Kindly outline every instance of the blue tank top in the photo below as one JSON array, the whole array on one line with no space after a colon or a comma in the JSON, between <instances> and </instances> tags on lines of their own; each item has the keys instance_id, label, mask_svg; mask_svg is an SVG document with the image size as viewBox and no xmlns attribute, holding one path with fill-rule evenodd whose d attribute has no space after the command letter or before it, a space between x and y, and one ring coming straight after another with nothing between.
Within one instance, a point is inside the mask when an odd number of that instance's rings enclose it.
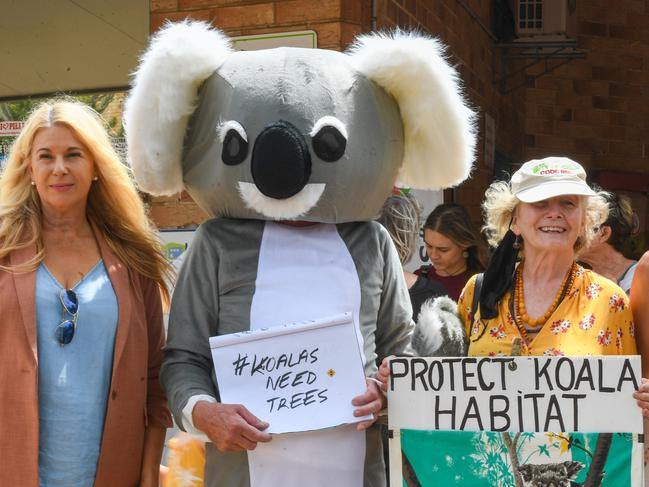
<instances>
[{"instance_id":1,"label":"blue tank top","mask_svg":"<svg viewBox=\"0 0 649 487\"><path fill-rule=\"evenodd\" d=\"M78 296L79 306L76 329L72 341L66 345L60 345L55 336L55 329L62 320L71 317L64 310L59 298L62 287L43 263L38 268L36 278L36 309L39 373L38 389L39 395L39 482L41 487L88 487L93 485L98 461L111 378L114 344L118 318L118 303L104 264L101 260L73 289Z\"/></svg>"}]
</instances>

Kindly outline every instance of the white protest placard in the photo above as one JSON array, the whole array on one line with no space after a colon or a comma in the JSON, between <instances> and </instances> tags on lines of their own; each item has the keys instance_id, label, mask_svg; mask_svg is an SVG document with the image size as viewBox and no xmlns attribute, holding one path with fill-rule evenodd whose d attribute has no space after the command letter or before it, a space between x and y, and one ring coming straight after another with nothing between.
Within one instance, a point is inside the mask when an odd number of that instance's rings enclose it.
<instances>
[{"instance_id":1,"label":"white protest placard","mask_svg":"<svg viewBox=\"0 0 649 487\"><path fill-rule=\"evenodd\" d=\"M393 359L390 364L391 375L388 389L390 429L534 432L558 432L642 433L642 414L632 395L640 384L640 356L558 357L533 357L400 358Z\"/></svg>"},{"instance_id":2,"label":"white protest placard","mask_svg":"<svg viewBox=\"0 0 649 487\"><path fill-rule=\"evenodd\" d=\"M351 313L346 313L329 318L209 338L221 402L242 404L255 415L271 425L266 431L270 433L283 433L316 430L369 419L372 416L358 417L353 416L352 398L365 392L366 388L363 363Z\"/></svg>"}]
</instances>

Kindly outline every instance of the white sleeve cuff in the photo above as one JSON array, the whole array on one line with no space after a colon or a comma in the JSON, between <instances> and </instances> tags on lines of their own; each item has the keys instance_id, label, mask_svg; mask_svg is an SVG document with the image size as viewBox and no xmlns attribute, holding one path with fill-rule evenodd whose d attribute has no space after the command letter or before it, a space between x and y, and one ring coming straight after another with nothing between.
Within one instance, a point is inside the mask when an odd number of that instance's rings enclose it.
<instances>
[{"instance_id":1,"label":"white sleeve cuff","mask_svg":"<svg viewBox=\"0 0 649 487\"><path fill-rule=\"evenodd\" d=\"M195 428L193 423L192 412L197 402L202 401L206 401L210 403L216 403L217 401L214 397L204 394L198 394L190 397L182 411L182 426L184 430L198 440L205 442L211 442L211 440L201 431Z\"/></svg>"}]
</instances>

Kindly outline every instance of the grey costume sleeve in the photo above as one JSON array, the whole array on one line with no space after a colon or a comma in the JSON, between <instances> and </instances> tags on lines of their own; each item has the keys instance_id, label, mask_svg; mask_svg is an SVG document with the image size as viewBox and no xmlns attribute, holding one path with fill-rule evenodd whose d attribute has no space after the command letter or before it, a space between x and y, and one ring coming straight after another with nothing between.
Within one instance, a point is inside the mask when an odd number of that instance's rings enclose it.
<instances>
[{"instance_id":1,"label":"grey costume sleeve","mask_svg":"<svg viewBox=\"0 0 649 487\"><path fill-rule=\"evenodd\" d=\"M219 301L218 272L219 261L217 249L209 234L208 228L205 224L197 230L178 278L177 284L173 294L169 323L167 344L164 350L164 358L160 374L160 379L167 396L170 408L178 425L182 425L182 410L189 398L194 395L205 394L218 398L213 373L213 367L208 338L217 334Z\"/></svg>"},{"instance_id":2,"label":"grey costume sleeve","mask_svg":"<svg viewBox=\"0 0 649 487\"><path fill-rule=\"evenodd\" d=\"M396 250L387 232L382 228L381 237L382 255L384 255L383 282L381 301L377 317L376 340L376 351L379 361L390 355L412 355L411 340L414 329L414 323L412 319L412 309L409 294L405 281L401 264Z\"/></svg>"}]
</instances>

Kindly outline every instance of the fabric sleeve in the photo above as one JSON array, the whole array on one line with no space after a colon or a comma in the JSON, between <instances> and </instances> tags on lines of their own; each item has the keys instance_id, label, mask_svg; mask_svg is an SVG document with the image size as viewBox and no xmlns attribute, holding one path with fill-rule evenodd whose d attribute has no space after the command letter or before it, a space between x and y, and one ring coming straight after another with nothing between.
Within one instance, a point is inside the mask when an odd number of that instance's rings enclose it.
<instances>
[{"instance_id":1,"label":"fabric sleeve","mask_svg":"<svg viewBox=\"0 0 649 487\"><path fill-rule=\"evenodd\" d=\"M396 250L387 232L381 226L380 230L383 237L381 245L384 258L383 281L381 300L377 316L376 351L379 361L390 355L412 356L411 340L414 329L414 323L412 319L412 308L400 261Z\"/></svg>"},{"instance_id":2,"label":"fabric sleeve","mask_svg":"<svg viewBox=\"0 0 649 487\"><path fill-rule=\"evenodd\" d=\"M218 273L219 260L215 244L204 224L197 230L178 277L172 300L169 321L167 345L164 350L164 359L161 370L161 382L167 394L169 404L177 424L182 427L182 412L190 396L203 395L219 398L213 378L213 367L208 337L217 335L219 298Z\"/></svg>"},{"instance_id":3,"label":"fabric sleeve","mask_svg":"<svg viewBox=\"0 0 649 487\"><path fill-rule=\"evenodd\" d=\"M142 286L146 317L148 342L148 365L147 384L147 415L148 425L165 429L172 426L171 419L167 406L167 402L159 380L159 375L162 358L162 349L164 345L164 331L160 290L156 282L146 278L142 278Z\"/></svg>"},{"instance_id":4,"label":"fabric sleeve","mask_svg":"<svg viewBox=\"0 0 649 487\"><path fill-rule=\"evenodd\" d=\"M190 397L182 411L182 425L179 426L196 439L205 442L212 442L206 434L196 428L193 423L193 407L200 401L205 401L211 403L217 402L216 399L208 395L196 395Z\"/></svg>"},{"instance_id":5,"label":"fabric sleeve","mask_svg":"<svg viewBox=\"0 0 649 487\"><path fill-rule=\"evenodd\" d=\"M473 319L471 315L471 310L473 302L475 284L477 275L473 275L467 282L459 297L457 307L458 314L461 322L464 326L467 338L469 338L471 333L471 327Z\"/></svg>"}]
</instances>

